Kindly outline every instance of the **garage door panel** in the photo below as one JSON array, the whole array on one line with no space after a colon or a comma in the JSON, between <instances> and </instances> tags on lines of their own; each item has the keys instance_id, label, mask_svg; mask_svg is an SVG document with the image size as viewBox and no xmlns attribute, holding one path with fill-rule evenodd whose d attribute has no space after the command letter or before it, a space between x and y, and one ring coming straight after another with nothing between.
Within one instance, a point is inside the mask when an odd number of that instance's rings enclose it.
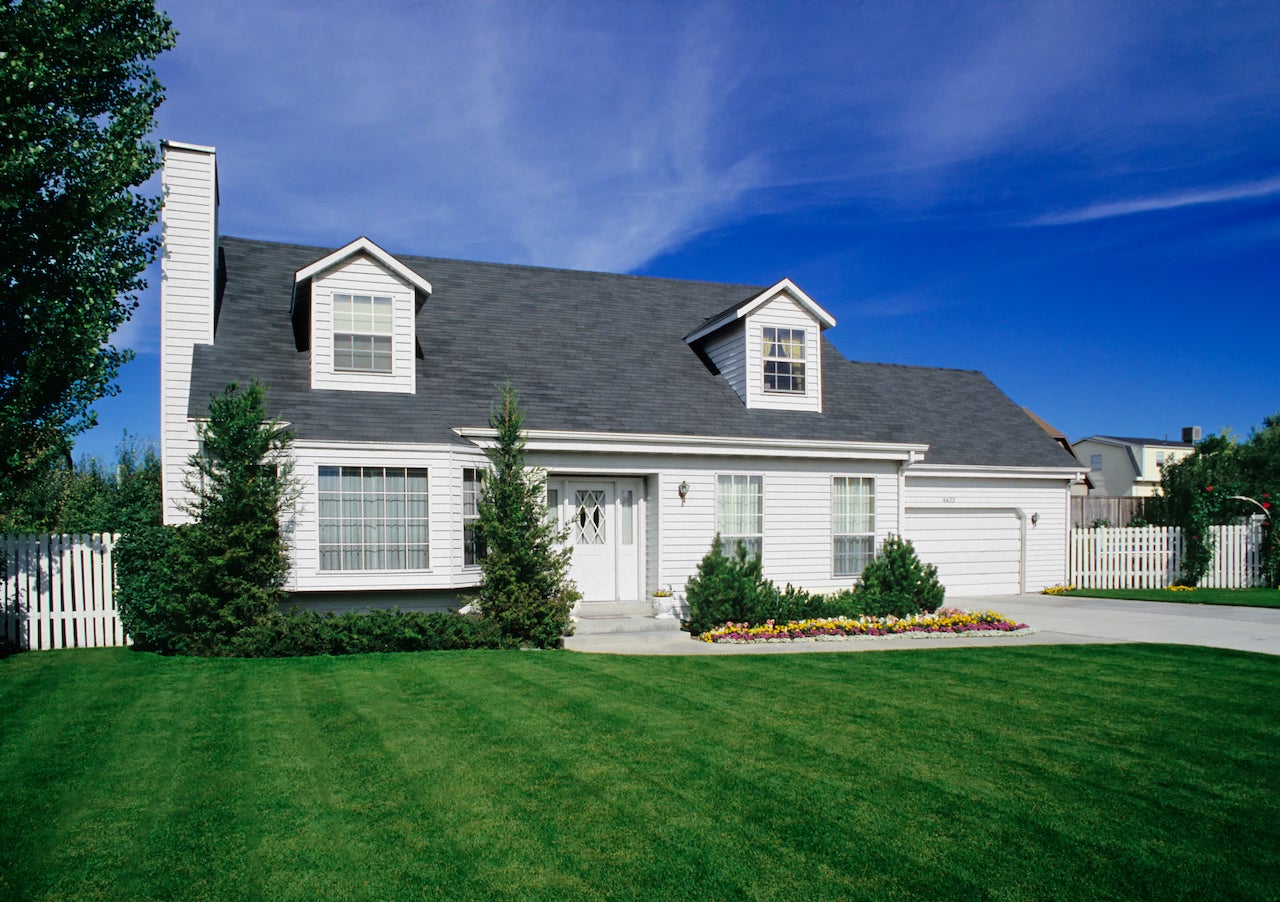
<instances>
[{"instance_id":1,"label":"garage door panel","mask_svg":"<svg viewBox=\"0 0 1280 902\"><path fill-rule=\"evenodd\" d=\"M982 510L912 511L908 509L904 532L912 542L921 560L935 565L949 596L1018 593L1021 587L1022 529L1017 515L1011 510Z\"/></svg>"}]
</instances>

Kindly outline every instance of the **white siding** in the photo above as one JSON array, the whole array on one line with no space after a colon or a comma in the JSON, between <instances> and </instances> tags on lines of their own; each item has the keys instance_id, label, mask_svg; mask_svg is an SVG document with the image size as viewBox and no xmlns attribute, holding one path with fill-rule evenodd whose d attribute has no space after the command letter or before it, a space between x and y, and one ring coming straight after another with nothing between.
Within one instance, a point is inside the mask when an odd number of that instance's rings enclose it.
<instances>
[{"instance_id":1,"label":"white siding","mask_svg":"<svg viewBox=\"0 0 1280 902\"><path fill-rule=\"evenodd\" d=\"M414 288L405 281L366 256L360 255L345 260L333 268L317 275L312 281L311 388L402 393L414 393L415 387ZM388 296L393 298L392 374L335 372L333 365L333 292Z\"/></svg>"},{"instance_id":2,"label":"white siding","mask_svg":"<svg viewBox=\"0 0 1280 902\"><path fill-rule=\"evenodd\" d=\"M164 521L176 524L190 519L182 509L189 494L183 486L186 461L198 448L197 432L187 417L193 349L196 344L212 344L214 329L214 305L217 229L217 186L215 154L210 150L165 144L163 149L161 238L161 448Z\"/></svg>"},{"instance_id":3,"label":"white siding","mask_svg":"<svg viewBox=\"0 0 1280 902\"><path fill-rule=\"evenodd\" d=\"M660 537L658 585L671 585L679 594L710 547L715 531L715 494L717 474L749 474L763 477L763 574L782 587L788 582L812 591L829 591L850 586L851 578L833 576L831 517L831 479L833 475L870 476L876 479L876 522L877 544L897 529L897 488L896 465L890 462L804 461L772 461L766 458L726 459L689 458L663 461L664 472L655 477ZM690 488L683 505L678 497L678 485L686 480Z\"/></svg>"},{"instance_id":4,"label":"white siding","mask_svg":"<svg viewBox=\"0 0 1280 902\"><path fill-rule=\"evenodd\" d=\"M953 515L959 530L971 544L974 560L980 560L985 538L998 545L1006 541L1009 525L994 510L1019 521L1024 539L1022 553L1023 591L1034 592L1066 580L1068 520L1068 485L1066 480L940 476L912 476L908 470L905 504L906 510L904 537L913 539L913 529L919 529L932 543L938 516ZM1010 587L1001 565L995 564L989 582L967 575L957 585L948 587L948 595L980 594L1018 591ZM948 558L955 573L956 558ZM953 547L949 553L963 551Z\"/></svg>"},{"instance_id":5,"label":"white siding","mask_svg":"<svg viewBox=\"0 0 1280 902\"><path fill-rule=\"evenodd\" d=\"M747 402L747 391L745 333L745 323L739 322L725 328L706 344L705 353L742 400Z\"/></svg>"},{"instance_id":6,"label":"white siding","mask_svg":"<svg viewBox=\"0 0 1280 902\"><path fill-rule=\"evenodd\" d=\"M747 386L746 405L751 408L822 411L821 387L820 323L787 294L781 293L747 317L745 332ZM763 385L763 330L765 326L804 329L806 342L805 353L805 391L803 395L765 392Z\"/></svg>"}]
</instances>

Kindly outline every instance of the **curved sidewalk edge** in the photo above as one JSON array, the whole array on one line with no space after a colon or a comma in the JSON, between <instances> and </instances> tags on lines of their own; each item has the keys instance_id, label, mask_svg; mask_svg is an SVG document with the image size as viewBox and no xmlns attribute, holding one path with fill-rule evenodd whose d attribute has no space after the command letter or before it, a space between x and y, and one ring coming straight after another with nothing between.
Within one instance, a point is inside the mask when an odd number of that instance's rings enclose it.
<instances>
[{"instance_id":1,"label":"curved sidewalk edge","mask_svg":"<svg viewBox=\"0 0 1280 902\"><path fill-rule=\"evenodd\" d=\"M1205 646L1280 656L1280 609L1118 600L1042 595L1007 595L955 599L951 604L969 610L993 610L1035 628L1033 634L966 637L932 637L898 636L836 641L745 644L713 644L695 640L686 633L675 631L620 633L567 637L564 647L581 652L645 655L766 654L881 651L908 648L938 648L1062 644L1106 644L1140 642Z\"/></svg>"}]
</instances>

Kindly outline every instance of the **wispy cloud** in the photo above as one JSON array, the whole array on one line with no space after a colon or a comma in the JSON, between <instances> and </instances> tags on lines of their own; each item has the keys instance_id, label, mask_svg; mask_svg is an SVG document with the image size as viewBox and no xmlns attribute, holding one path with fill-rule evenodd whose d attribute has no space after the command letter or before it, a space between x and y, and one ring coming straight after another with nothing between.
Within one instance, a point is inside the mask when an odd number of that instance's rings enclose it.
<instances>
[{"instance_id":1,"label":"wispy cloud","mask_svg":"<svg viewBox=\"0 0 1280 902\"><path fill-rule=\"evenodd\" d=\"M747 142L724 140L735 131L724 104L737 77L731 48L735 14L726 6L588 8L575 4L480 4L411 7L371 1L356 19L269 1L229 22L198 6L174 14L190 40L170 85L173 107L161 113L170 136L220 145L227 227L251 220L250 234L329 244L366 232L395 250L613 271L634 269L730 216L768 177L763 155ZM185 97L200 81L219 83L217 99Z\"/></svg>"},{"instance_id":2,"label":"wispy cloud","mask_svg":"<svg viewBox=\"0 0 1280 902\"><path fill-rule=\"evenodd\" d=\"M1176 192L1142 198L1094 204L1062 213L1044 215L1033 220L1028 224L1036 226L1068 225L1152 212L1157 212L1194 206L1209 205L1280 195L1280 175L1268 179L1213 188Z\"/></svg>"}]
</instances>

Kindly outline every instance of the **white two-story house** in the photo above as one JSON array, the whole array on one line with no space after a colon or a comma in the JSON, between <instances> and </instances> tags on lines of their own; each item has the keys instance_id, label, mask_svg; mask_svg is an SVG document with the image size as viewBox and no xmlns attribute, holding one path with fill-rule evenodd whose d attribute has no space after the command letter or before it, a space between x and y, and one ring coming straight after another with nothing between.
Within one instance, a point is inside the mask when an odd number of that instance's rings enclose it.
<instances>
[{"instance_id":1,"label":"white two-story house","mask_svg":"<svg viewBox=\"0 0 1280 902\"><path fill-rule=\"evenodd\" d=\"M300 491L291 522L292 568L288 586L302 605L448 606L480 583L473 532L491 402L508 379L524 402L530 464L547 470L549 510L568 529L574 579L590 604L624 606L668 585L679 595L717 532L761 554L765 576L817 591L850 586L889 534L911 538L921 557L936 564L951 596L1032 591L1065 580L1069 486L1081 470L1077 462L979 372L851 362L826 339L836 320L786 277L769 286L715 284L392 254L363 236L335 249L220 236L214 149L167 141L163 177L163 459L166 520L182 521L183 478L209 398L231 382L264 381L272 411L297 433L293 451Z\"/></svg>"}]
</instances>

